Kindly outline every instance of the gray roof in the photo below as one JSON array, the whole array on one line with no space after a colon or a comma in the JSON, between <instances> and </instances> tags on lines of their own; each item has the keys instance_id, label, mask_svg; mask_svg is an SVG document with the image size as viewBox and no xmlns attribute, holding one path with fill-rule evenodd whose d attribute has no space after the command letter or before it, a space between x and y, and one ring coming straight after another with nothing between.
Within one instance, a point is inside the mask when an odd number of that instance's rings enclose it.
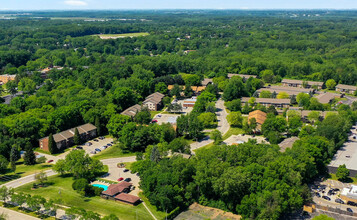
<instances>
[{"instance_id":1,"label":"gray roof","mask_svg":"<svg viewBox=\"0 0 357 220\"><path fill-rule=\"evenodd\" d=\"M350 90L357 90L357 87L355 86L340 84L339 84L335 87L339 89Z\"/></svg>"},{"instance_id":2,"label":"gray roof","mask_svg":"<svg viewBox=\"0 0 357 220\"><path fill-rule=\"evenodd\" d=\"M155 104L159 104L162 100L165 95L162 94L158 92L152 94L148 96L147 96L143 103L144 104L148 102L151 102Z\"/></svg>"},{"instance_id":3,"label":"gray roof","mask_svg":"<svg viewBox=\"0 0 357 220\"><path fill-rule=\"evenodd\" d=\"M239 76L243 78L249 79L251 77L255 78L258 76L254 75L240 74L230 74L229 72L228 77L228 78L232 78L234 76Z\"/></svg>"},{"instance_id":4,"label":"gray roof","mask_svg":"<svg viewBox=\"0 0 357 220\"><path fill-rule=\"evenodd\" d=\"M284 90L286 91L282 90L279 90L271 88L267 87L269 88L262 88L258 90L257 91L257 92L268 91L272 93L276 92L278 94L281 92L285 92L290 96L295 95L295 96L299 94L300 93L302 93L298 91L294 91Z\"/></svg>"},{"instance_id":5,"label":"gray roof","mask_svg":"<svg viewBox=\"0 0 357 220\"><path fill-rule=\"evenodd\" d=\"M305 93L309 93L314 91L313 89L301 88L295 87L279 86L269 86L271 87L266 87L272 89L276 91L281 91L288 92L288 91L292 92Z\"/></svg>"},{"instance_id":6,"label":"gray roof","mask_svg":"<svg viewBox=\"0 0 357 220\"><path fill-rule=\"evenodd\" d=\"M73 128L57 133L53 135L55 142L60 142L69 139L73 137L75 132L75 128L77 128L80 134L88 132L96 129L97 128L93 125L89 123ZM47 137L49 136L45 137L45 138L49 138ZM40 140L44 139L44 138L40 139Z\"/></svg>"},{"instance_id":7,"label":"gray roof","mask_svg":"<svg viewBox=\"0 0 357 220\"><path fill-rule=\"evenodd\" d=\"M291 137L289 138L288 138L284 140L279 144L280 150L282 152L286 152L284 151L288 148L291 148L293 145L295 141L299 140L299 138L297 137Z\"/></svg>"},{"instance_id":8,"label":"gray roof","mask_svg":"<svg viewBox=\"0 0 357 220\"><path fill-rule=\"evenodd\" d=\"M330 103L333 99L338 98L342 97L341 96L341 95L336 93L332 93L326 92L327 93L323 93L316 96L316 97L320 103L325 104Z\"/></svg>"},{"instance_id":9,"label":"gray roof","mask_svg":"<svg viewBox=\"0 0 357 220\"><path fill-rule=\"evenodd\" d=\"M205 78L201 83L202 86L207 86L209 83L213 83L213 80L208 78Z\"/></svg>"},{"instance_id":10,"label":"gray roof","mask_svg":"<svg viewBox=\"0 0 357 220\"><path fill-rule=\"evenodd\" d=\"M125 110L121 113L123 115L132 116L132 117L136 115L136 113L141 111L142 107L140 105L136 104L137 105L132 106Z\"/></svg>"},{"instance_id":11,"label":"gray roof","mask_svg":"<svg viewBox=\"0 0 357 220\"><path fill-rule=\"evenodd\" d=\"M281 99L265 98L255 98L255 102L257 103L274 104L286 104L290 105L290 99ZM251 97L242 97L242 101L243 103L248 102Z\"/></svg>"},{"instance_id":12,"label":"gray roof","mask_svg":"<svg viewBox=\"0 0 357 220\"><path fill-rule=\"evenodd\" d=\"M304 81L302 80L287 79L283 79L282 82L282 83L286 83L297 84L302 85ZM306 81L309 86L318 85L316 86L321 86L325 83L324 82L312 81Z\"/></svg>"}]
</instances>

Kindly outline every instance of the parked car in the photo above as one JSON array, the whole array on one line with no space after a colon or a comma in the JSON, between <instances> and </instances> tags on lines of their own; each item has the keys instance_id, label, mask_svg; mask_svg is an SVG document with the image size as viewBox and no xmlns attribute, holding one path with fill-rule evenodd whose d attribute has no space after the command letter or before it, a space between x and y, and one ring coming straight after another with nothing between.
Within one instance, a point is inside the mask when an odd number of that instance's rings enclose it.
<instances>
[{"instance_id":1,"label":"parked car","mask_svg":"<svg viewBox=\"0 0 357 220\"><path fill-rule=\"evenodd\" d=\"M79 146L75 147L78 149L83 149L83 147Z\"/></svg>"},{"instance_id":2,"label":"parked car","mask_svg":"<svg viewBox=\"0 0 357 220\"><path fill-rule=\"evenodd\" d=\"M334 190L330 189L327 194L329 196L334 195L335 194Z\"/></svg>"},{"instance_id":3,"label":"parked car","mask_svg":"<svg viewBox=\"0 0 357 220\"><path fill-rule=\"evenodd\" d=\"M89 153L93 154L96 154L96 151L92 151Z\"/></svg>"},{"instance_id":4,"label":"parked car","mask_svg":"<svg viewBox=\"0 0 357 220\"><path fill-rule=\"evenodd\" d=\"M357 204L355 202L349 201L348 200L347 205L356 206L357 206Z\"/></svg>"},{"instance_id":5,"label":"parked car","mask_svg":"<svg viewBox=\"0 0 357 220\"><path fill-rule=\"evenodd\" d=\"M338 198L334 201L337 203L344 204L344 201L341 199Z\"/></svg>"},{"instance_id":6,"label":"parked car","mask_svg":"<svg viewBox=\"0 0 357 220\"><path fill-rule=\"evenodd\" d=\"M119 182L123 180L125 178L121 177L116 181L120 181Z\"/></svg>"},{"instance_id":7,"label":"parked car","mask_svg":"<svg viewBox=\"0 0 357 220\"><path fill-rule=\"evenodd\" d=\"M161 118L161 115L157 115L158 118Z\"/></svg>"},{"instance_id":8,"label":"parked car","mask_svg":"<svg viewBox=\"0 0 357 220\"><path fill-rule=\"evenodd\" d=\"M111 141L110 144L113 144L113 141Z\"/></svg>"},{"instance_id":9,"label":"parked car","mask_svg":"<svg viewBox=\"0 0 357 220\"><path fill-rule=\"evenodd\" d=\"M159 121L155 120L152 120L152 123L157 123Z\"/></svg>"},{"instance_id":10,"label":"parked car","mask_svg":"<svg viewBox=\"0 0 357 220\"><path fill-rule=\"evenodd\" d=\"M101 149L104 150L108 147L106 146L102 146Z\"/></svg>"},{"instance_id":11,"label":"parked car","mask_svg":"<svg viewBox=\"0 0 357 220\"><path fill-rule=\"evenodd\" d=\"M93 144L89 142L88 142L84 144L87 146L91 146Z\"/></svg>"},{"instance_id":12,"label":"parked car","mask_svg":"<svg viewBox=\"0 0 357 220\"><path fill-rule=\"evenodd\" d=\"M98 148L96 148L95 151L100 152L102 151Z\"/></svg>"},{"instance_id":13,"label":"parked car","mask_svg":"<svg viewBox=\"0 0 357 220\"><path fill-rule=\"evenodd\" d=\"M331 200L330 197L326 196L322 196L323 199L330 201Z\"/></svg>"},{"instance_id":14,"label":"parked car","mask_svg":"<svg viewBox=\"0 0 357 220\"><path fill-rule=\"evenodd\" d=\"M112 144L108 143L107 146L112 146Z\"/></svg>"},{"instance_id":15,"label":"parked car","mask_svg":"<svg viewBox=\"0 0 357 220\"><path fill-rule=\"evenodd\" d=\"M128 169L124 169L123 172L128 172L130 170Z\"/></svg>"},{"instance_id":16,"label":"parked car","mask_svg":"<svg viewBox=\"0 0 357 220\"><path fill-rule=\"evenodd\" d=\"M53 160L48 160L47 163L49 163L53 162Z\"/></svg>"},{"instance_id":17,"label":"parked car","mask_svg":"<svg viewBox=\"0 0 357 220\"><path fill-rule=\"evenodd\" d=\"M345 209L349 212L353 213L353 210L350 208Z\"/></svg>"},{"instance_id":18,"label":"parked car","mask_svg":"<svg viewBox=\"0 0 357 220\"><path fill-rule=\"evenodd\" d=\"M132 181L131 180L131 178L127 178L123 181L128 182Z\"/></svg>"},{"instance_id":19,"label":"parked car","mask_svg":"<svg viewBox=\"0 0 357 220\"><path fill-rule=\"evenodd\" d=\"M315 195L320 198L321 197L320 193L316 192Z\"/></svg>"},{"instance_id":20,"label":"parked car","mask_svg":"<svg viewBox=\"0 0 357 220\"><path fill-rule=\"evenodd\" d=\"M98 138L98 139L102 140L106 138L102 136Z\"/></svg>"},{"instance_id":21,"label":"parked car","mask_svg":"<svg viewBox=\"0 0 357 220\"><path fill-rule=\"evenodd\" d=\"M336 188L332 190L336 191L334 192L340 191L340 189Z\"/></svg>"},{"instance_id":22,"label":"parked car","mask_svg":"<svg viewBox=\"0 0 357 220\"><path fill-rule=\"evenodd\" d=\"M98 142L100 141L97 139L92 140Z\"/></svg>"}]
</instances>

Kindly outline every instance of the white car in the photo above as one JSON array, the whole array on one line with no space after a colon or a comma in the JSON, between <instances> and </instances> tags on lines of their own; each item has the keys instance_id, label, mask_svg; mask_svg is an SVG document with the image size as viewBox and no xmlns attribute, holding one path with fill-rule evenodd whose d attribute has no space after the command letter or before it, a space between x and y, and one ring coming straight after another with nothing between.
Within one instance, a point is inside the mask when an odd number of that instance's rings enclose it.
<instances>
[{"instance_id":1,"label":"white car","mask_svg":"<svg viewBox=\"0 0 357 220\"><path fill-rule=\"evenodd\" d=\"M92 151L89 153L93 154L96 154L96 151Z\"/></svg>"}]
</instances>

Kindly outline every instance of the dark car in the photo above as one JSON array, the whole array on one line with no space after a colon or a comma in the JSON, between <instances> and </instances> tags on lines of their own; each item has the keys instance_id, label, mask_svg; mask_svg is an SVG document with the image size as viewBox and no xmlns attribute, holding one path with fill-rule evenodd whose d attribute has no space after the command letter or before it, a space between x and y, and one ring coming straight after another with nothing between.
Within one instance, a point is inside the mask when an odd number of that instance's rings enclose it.
<instances>
[{"instance_id":1,"label":"dark car","mask_svg":"<svg viewBox=\"0 0 357 220\"><path fill-rule=\"evenodd\" d=\"M100 141L97 139L92 140L98 142Z\"/></svg>"},{"instance_id":2,"label":"dark car","mask_svg":"<svg viewBox=\"0 0 357 220\"><path fill-rule=\"evenodd\" d=\"M353 210L350 208L345 209L349 212L353 213Z\"/></svg>"},{"instance_id":3,"label":"dark car","mask_svg":"<svg viewBox=\"0 0 357 220\"><path fill-rule=\"evenodd\" d=\"M49 163L53 162L53 160L49 160L49 161L46 162Z\"/></svg>"},{"instance_id":4,"label":"dark car","mask_svg":"<svg viewBox=\"0 0 357 220\"><path fill-rule=\"evenodd\" d=\"M330 189L327 194L330 196L335 194L334 190Z\"/></svg>"},{"instance_id":5,"label":"dark car","mask_svg":"<svg viewBox=\"0 0 357 220\"><path fill-rule=\"evenodd\" d=\"M347 205L356 206L357 206L357 204L355 202L349 201L348 200Z\"/></svg>"},{"instance_id":6,"label":"dark car","mask_svg":"<svg viewBox=\"0 0 357 220\"><path fill-rule=\"evenodd\" d=\"M330 201L331 200L330 197L326 196L322 196L323 199Z\"/></svg>"},{"instance_id":7,"label":"dark car","mask_svg":"<svg viewBox=\"0 0 357 220\"><path fill-rule=\"evenodd\" d=\"M112 146L112 144L108 143L107 146Z\"/></svg>"},{"instance_id":8,"label":"dark car","mask_svg":"<svg viewBox=\"0 0 357 220\"><path fill-rule=\"evenodd\" d=\"M83 149L83 147L79 146L75 147L78 149Z\"/></svg>"},{"instance_id":9,"label":"dark car","mask_svg":"<svg viewBox=\"0 0 357 220\"><path fill-rule=\"evenodd\" d=\"M97 148L96 147L95 151L101 152L101 150Z\"/></svg>"},{"instance_id":10,"label":"dark car","mask_svg":"<svg viewBox=\"0 0 357 220\"><path fill-rule=\"evenodd\" d=\"M98 139L102 140L106 138L102 136L98 138Z\"/></svg>"},{"instance_id":11,"label":"dark car","mask_svg":"<svg viewBox=\"0 0 357 220\"><path fill-rule=\"evenodd\" d=\"M344 204L344 201L338 198L334 201L337 203Z\"/></svg>"},{"instance_id":12,"label":"dark car","mask_svg":"<svg viewBox=\"0 0 357 220\"><path fill-rule=\"evenodd\" d=\"M131 178L127 178L123 181L128 182L132 181L131 180Z\"/></svg>"},{"instance_id":13,"label":"dark car","mask_svg":"<svg viewBox=\"0 0 357 220\"><path fill-rule=\"evenodd\" d=\"M321 197L320 193L316 192L315 195L320 198Z\"/></svg>"},{"instance_id":14,"label":"dark car","mask_svg":"<svg viewBox=\"0 0 357 220\"><path fill-rule=\"evenodd\" d=\"M130 170L128 169L124 169L123 172L128 172Z\"/></svg>"}]
</instances>

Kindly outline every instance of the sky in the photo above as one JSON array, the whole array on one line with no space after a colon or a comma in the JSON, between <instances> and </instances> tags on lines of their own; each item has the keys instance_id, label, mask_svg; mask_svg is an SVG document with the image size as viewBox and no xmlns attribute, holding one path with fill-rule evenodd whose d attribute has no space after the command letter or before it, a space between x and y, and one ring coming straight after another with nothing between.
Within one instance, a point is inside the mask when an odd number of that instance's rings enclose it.
<instances>
[{"instance_id":1,"label":"sky","mask_svg":"<svg viewBox=\"0 0 357 220\"><path fill-rule=\"evenodd\" d=\"M357 0L0 0L0 10L45 10L49 9L64 10L84 10L88 9L92 10L115 9L357 9Z\"/></svg>"}]
</instances>

